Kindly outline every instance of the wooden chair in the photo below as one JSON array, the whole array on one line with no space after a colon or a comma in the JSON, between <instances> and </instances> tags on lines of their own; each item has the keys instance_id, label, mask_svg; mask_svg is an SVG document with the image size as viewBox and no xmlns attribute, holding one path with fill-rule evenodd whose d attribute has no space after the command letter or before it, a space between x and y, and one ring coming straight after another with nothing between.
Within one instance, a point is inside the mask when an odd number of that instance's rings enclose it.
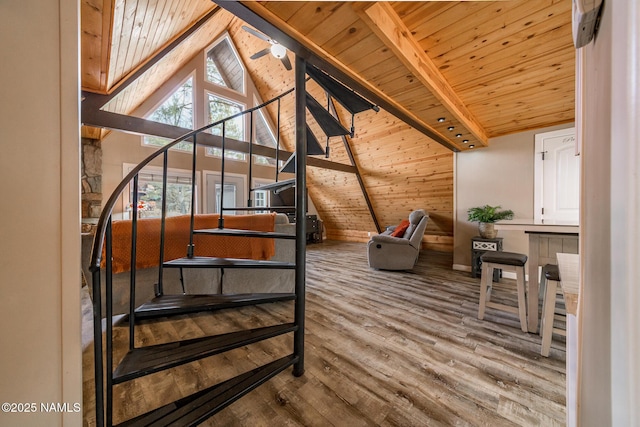
<instances>
[{"instance_id":1,"label":"wooden chair","mask_svg":"<svg viewBox=\"0 0 640 427\"><path fill-rule=\"evenodd\" d=\"M525 265L527 261L527 256L523 254L509 252L491 251L486 251L480 258L482 263L481 284L478 319L483 320L486 307L492 308L517 314L520 320L521 328L522 332L528 332L527 325L525 287ZM515 271L517 279L516 285L518 300L518 307L515 307L490 301L493 279L493 269L501 269L504 271Z\"/></svg>"},{"instance_id":2,"label":"wooden chair","mask_svg":"<svg viewBox=\"0 0 640 427\"><path fill-rule=\"evenodd\" d=\"M543 267L540 283L540 290L544 289L544 293L542 315L540 333L542 340L541 351L541 355L545 357L549 356L551 342L553 333L566 336L566 330L554 327L554 322L557 317L566 317L566 311L556 314L556 308L558 297L563 301L561 289L558 285L560 281L559 270L557 265L547 264Z\"/></svg>"}]
</instances>

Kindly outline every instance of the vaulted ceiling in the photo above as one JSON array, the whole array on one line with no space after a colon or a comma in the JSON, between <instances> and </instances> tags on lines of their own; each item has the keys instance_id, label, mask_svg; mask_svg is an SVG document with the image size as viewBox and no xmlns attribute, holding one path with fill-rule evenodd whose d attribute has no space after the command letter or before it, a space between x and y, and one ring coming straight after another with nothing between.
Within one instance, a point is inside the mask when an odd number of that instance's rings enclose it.
<instances>
[{"instance_id":1,"label":"vaulted ceiling","mask_svg":"<svg viewBox=\"0 0 640 427\"><path fill-rule=\"evenodd\" d=\"M382 108L380 112L359 113L352 148L366 188L380 223L393 224L413 208L426 208L431 216L426 239L450 249L453 230L453 171L452 152L482 148L493 137L574 121L574 51L571 34L571 4L570 0L440 1L405 2L257 1L215 3L207 0L82 0L82 89L88 94L97 94L109 102L105 110L129 115L161 85L226 30L229 34L264 101L292 87L294 74L269 55L253 60L249 57L269 44L241 29L244 24L260 30L315 64L319 63ZM355 175L311 168L309 178L310 193L328 229L337 237L375 230ZM332 162L351 163L341 142L332 147ZM284 147L293 152L293 125L283 122ZM104 131L84 126L83 135L99 139ZM349 119L338 105L338 113ZM310 84L312 92L320 89Z\"/></svg>"},{"instance_id":2,"label":"vaulted ceiling","mask_svg":"<svg viewBox=\"0 0 640 427\"><path fill-rule=\"evenodd\" d=\"M252 1L240 3L358 82L363 89L395 107L420 128L424 126L436 141L464 151L469 145L485 146L488 138L574 121L574 50L571 40L571 5L569 0L511 0L507 1L345 2L308 2ZM108 94L119 88L131 75L171 42L179 37L217 5L208 0L159 0L144 2L133 0L84 0L82 6L82 88L87 91ZM228 26L233 17L222 10L169 54L171 58L137 81L130 99L121 98L115 110L128 114L172 73ZM257 52L261 40L249 40Z\"/></svg>"}]
</instances>

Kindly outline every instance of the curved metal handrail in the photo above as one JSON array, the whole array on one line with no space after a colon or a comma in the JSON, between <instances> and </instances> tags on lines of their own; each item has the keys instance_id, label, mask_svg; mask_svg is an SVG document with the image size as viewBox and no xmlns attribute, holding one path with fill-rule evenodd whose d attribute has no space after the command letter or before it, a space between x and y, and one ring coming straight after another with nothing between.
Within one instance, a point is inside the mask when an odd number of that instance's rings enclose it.
<instances>
[{"instance_id":1,"label":"curved metal handrail","mask_svg":"<svg viewBox=\"0 0 640 427\"><path fill-rule=\"evenodd\" d=\"M245 114L250 114L282 98L296 89L292 88L279 95L257 106L244 110L233 115L189 132L175 140L162 147L150 155L132 169L115 188L105 205L98 221L93 243L89 269L93 272L99 271L101 267L102 253L107 226L111 217L113 209L118 199L129 183L139 172L153 160L163 154L167 153L169 149L181 142L195 137L196 135L230 120L232 120ZM194 157L197 152L194 150Z\"/></svg>"}]
</instances>

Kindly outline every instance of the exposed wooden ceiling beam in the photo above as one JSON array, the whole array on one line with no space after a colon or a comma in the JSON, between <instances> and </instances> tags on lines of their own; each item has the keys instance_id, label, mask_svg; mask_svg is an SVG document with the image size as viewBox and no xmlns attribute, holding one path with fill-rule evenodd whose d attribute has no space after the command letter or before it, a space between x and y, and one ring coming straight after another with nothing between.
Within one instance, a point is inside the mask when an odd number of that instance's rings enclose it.
<instances>
[{"instance_id":1,"label":"exposed wooden ceiling beam","mask_svg":"<svg viewBox=\"0 0 640 427\"><path fill-rule=\"evenodd\" d=\"M174 140L193 131L192 130L131 116L124 115L101 110L96 110L83 104L82 121L84 125L99 128L104 128L139 134L160 136ZM318 167L348 173L356 173L357 170L354 166L313 157L307 157L308 166ZM198 144L211 147L222 148L222 137L202 131L197 138ZM229 138L225 138L225 149L248 153L250 143ZM252 154L276 158L276 149L258 144L252 144ZM293 153L278 149L280 159L285 159Z\"/></svg>"},{"instance_id":2,"label":"exposed wooden ceiling beam","mask_svg":"<svg viewBox=\"0 0 640 427\"><path fill-rule=\"evenodd\" d=\"M363 8L356 6L357 13L369 27L397 57L427 88L460 123L486 147L488 138L486 132L479 122L468 109L436 66L420 46L402 20L388 2L376 2L362 9Z\"/></svg>"},{"instance_id":3,"label":"exposed wooden ceiling beam","mask_svg":"<svg viewBox=\"0 0 640 427\"><path fill-rule=\"evenodd\" d=\"M455 152L461 151L458 147L424 121L379 90L374 86L342 64L335 58L298 31L293 28L258 2L252 1L243 2L237 1L217 1L219 5L241 19L282 44L288 49L302 57L311 64L327 72L349 87L425 135L442 145Z\"/></svg>"}]
</instances>

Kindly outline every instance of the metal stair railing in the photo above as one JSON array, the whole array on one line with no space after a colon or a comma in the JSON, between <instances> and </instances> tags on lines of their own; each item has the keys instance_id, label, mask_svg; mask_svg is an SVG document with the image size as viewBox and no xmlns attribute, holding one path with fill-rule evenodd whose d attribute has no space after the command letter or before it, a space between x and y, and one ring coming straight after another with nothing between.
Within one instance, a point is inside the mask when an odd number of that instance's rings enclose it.
<instances>
[{"instance_id":1,"label":"metal stair railing","mask_svg":"<svg viewBox=\"0 0 640 427\"><path fill-rule=\"evenodd\" d=\"M135 309L136 259L139 196L138 189L140 172L155 159L162 156L162 200L160 224L160 254L156 295L163 295L163 272L167 208L167 178L169 150L185 140L193 142L191 211L189 245L187 249L187 257L193 257L193 245L196 191L195 190L197 158L197 135L222 124L221 202L223 198L224 184L225 133L226 122L249 113L252 124L254 112L277 101L278 125L280 121L280 99L294 91L295 87L255 107L250 108L187 133L157 150L133 168L117 186L105 204L97 224L92 249L89 268L92 274L94 351L96 403L96 420L99 425L112 425L113 399L113 374L114 370L113 351L113 310L112 221L114 207L129 184L132 188L131 233L131 240L129 324L129 351L135 349ZM104 252L106 326L103 332L102 321L102 287L101 280L103 253ZM104 384L102 333L106 336L105 362L107 373ZM278 178L278 161L280 138L280 131L278 126L276 154L276 182ZM220 209L219 229L224 227L223 209ZM252 130L249 145L249 155L252 156L253 134ZM249 166L249 174L252 173L250 156ZM295 357L296 363L300 357Z\"/></svg>"}]
</instances>

